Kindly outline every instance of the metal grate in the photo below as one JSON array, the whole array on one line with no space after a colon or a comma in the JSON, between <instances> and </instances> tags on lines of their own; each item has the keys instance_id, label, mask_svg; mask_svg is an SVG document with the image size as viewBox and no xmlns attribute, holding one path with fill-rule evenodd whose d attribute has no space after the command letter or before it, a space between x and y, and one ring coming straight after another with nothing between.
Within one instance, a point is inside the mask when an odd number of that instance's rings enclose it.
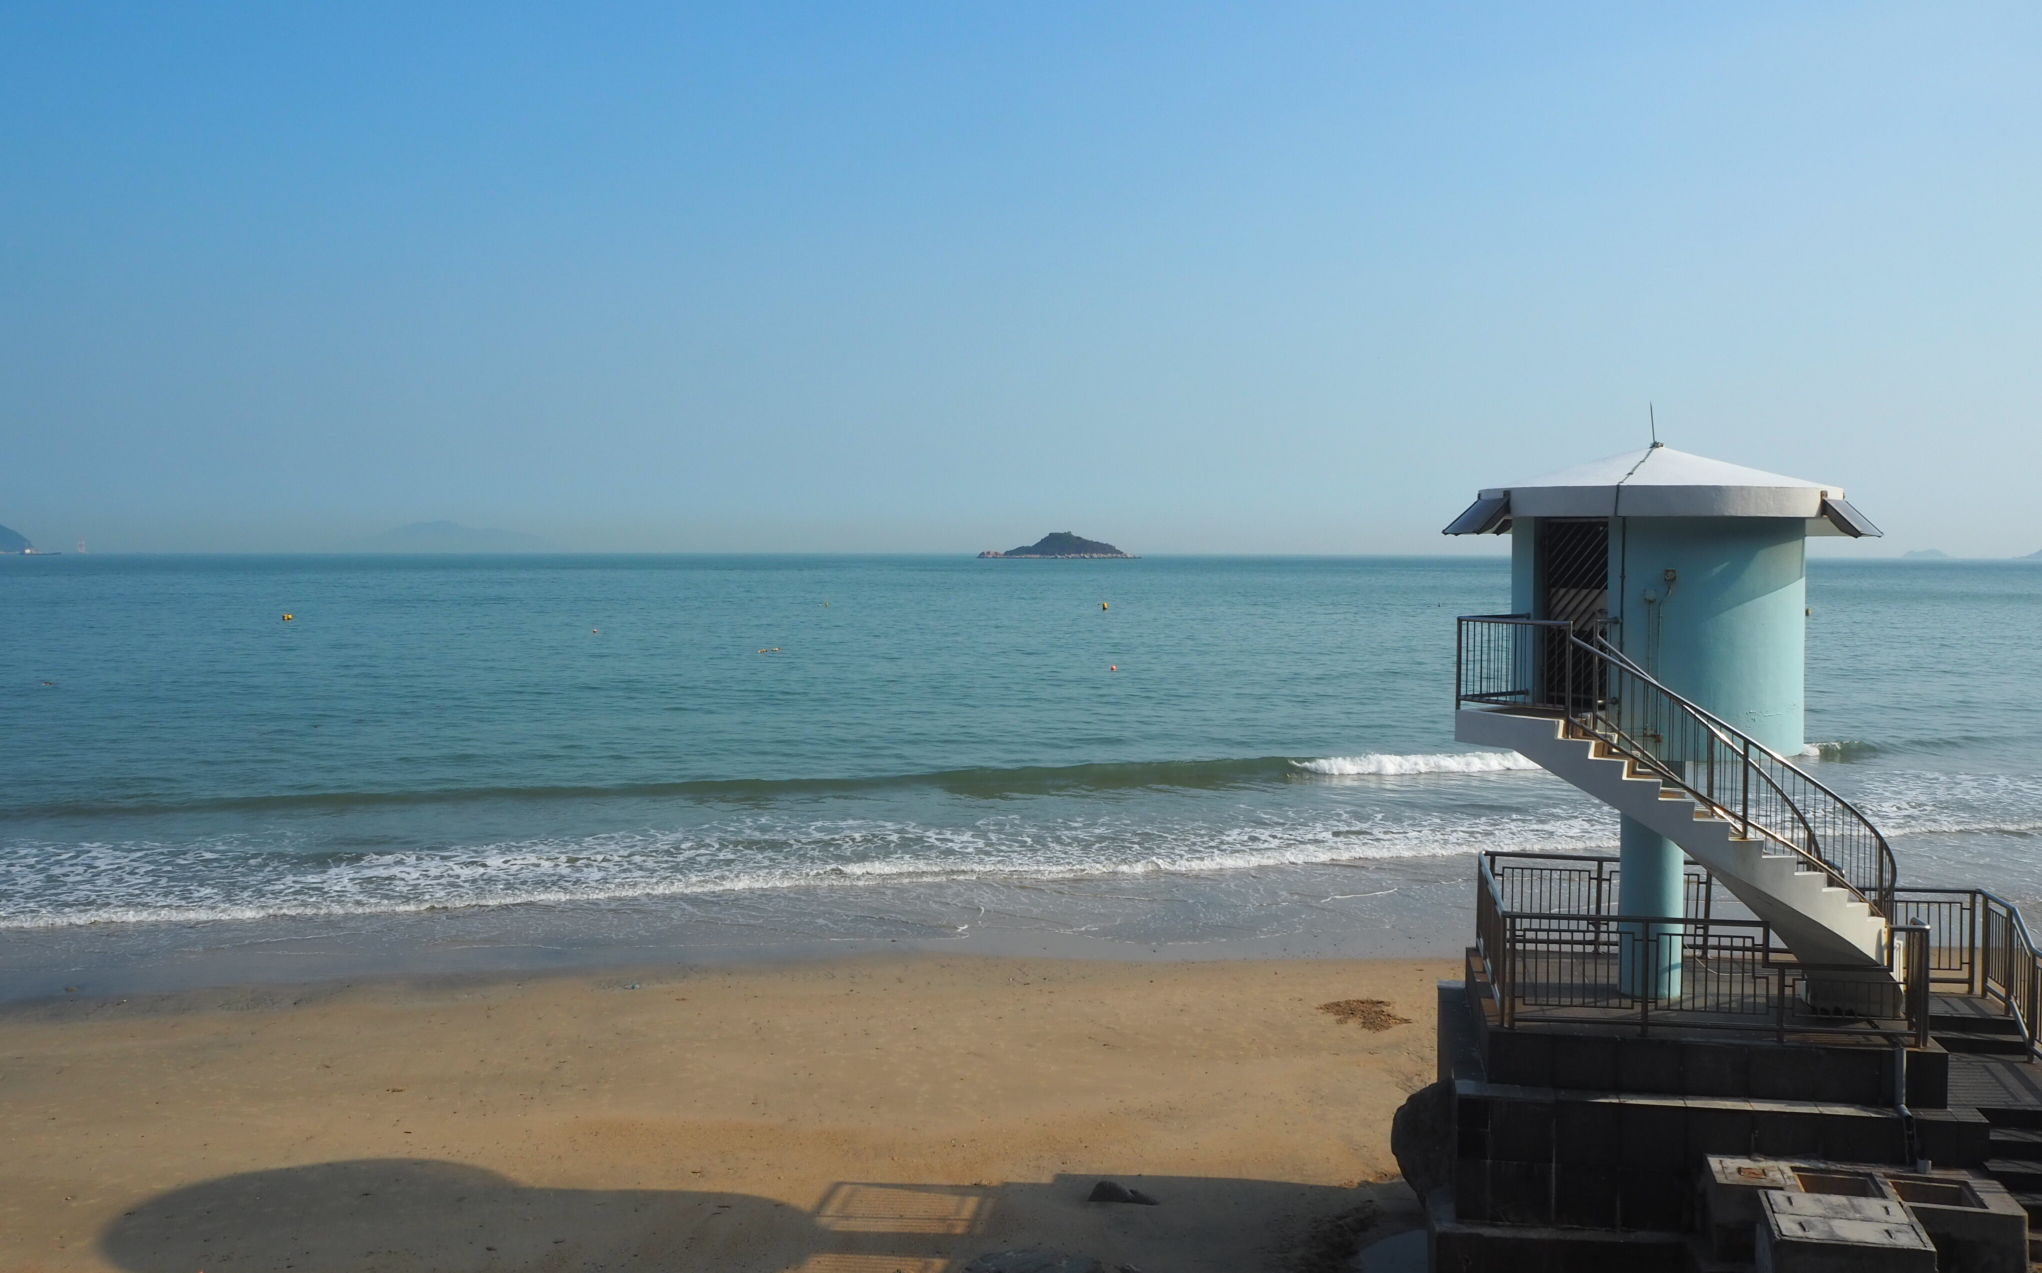
<instances>
[{"instance_id":1,"label":"metal grate","mask_svg":"<svg viewBox=\"0 0 2042 1273\"><path fill-rule=\"evenodd\" d=\"M1609 523L1604 519L1548 519L1539 523L1541 578L1546 619L1568 622L1577 634L1601 633L1608 617Z\"/></svg>"}]
</instances>

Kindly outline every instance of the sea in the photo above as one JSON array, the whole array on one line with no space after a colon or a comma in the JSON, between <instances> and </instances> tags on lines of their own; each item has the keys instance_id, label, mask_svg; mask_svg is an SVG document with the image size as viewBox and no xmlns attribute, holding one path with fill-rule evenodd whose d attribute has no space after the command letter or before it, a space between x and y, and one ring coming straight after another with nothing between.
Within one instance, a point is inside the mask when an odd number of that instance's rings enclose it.
<instances>
[{"instance_id":1,"label":"sea","mask_svg":"<svg viewBox=\"0 0 2042 1273\"><path fill-rule=\"evenodd\" d=\"M461 974L914 947L1147 959L1253 955L1452 954L1469 941L1475 857L1482 849L1613 852L1615 815L1515 756L1452 741L1454 616L1507 608L1502 558L1166 557L1097 561L978 560L967 556L73 556L0 558L0 999L290 982L408 972ZM1984 884L2021 903L2042 898L2042 563L1818 559L1809 564L1808 764L1888 833L1905 883Z\"/></svg>"}]
</instances>

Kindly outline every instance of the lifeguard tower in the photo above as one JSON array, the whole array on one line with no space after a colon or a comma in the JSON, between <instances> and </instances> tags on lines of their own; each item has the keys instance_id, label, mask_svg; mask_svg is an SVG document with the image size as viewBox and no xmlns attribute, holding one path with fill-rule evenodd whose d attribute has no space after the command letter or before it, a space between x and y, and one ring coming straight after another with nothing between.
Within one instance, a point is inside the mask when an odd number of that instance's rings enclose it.
<instances>
[{"instance_id":1,"label":"lifeguard tower","mask_svg":"<svg viewBox=\"0 0 2042 1273\"><path fill-rule=\"evenodd\" d=\"M1459 619L1455 737L1517 751L1615 810L1617 857L1485 853L1477 866L1476 931L1464 981L1440 987L1440 1083L1400 1115L1397 1152L1427 1202L1435 1270L1826 1268L1837 1258L1874 1270L2026 1268L2028 1212L2042 1214L2042 1088L2034 1062L2042 964L2017 911L1989 891L1903 888L1892 850L1873 822L1804 767L1805 545L1809 535L1879 535L1837 487L1724 463L1657 445L1481 494L1445 533L1511 536L1511 613Z\"/></svg>"}]
</instances>

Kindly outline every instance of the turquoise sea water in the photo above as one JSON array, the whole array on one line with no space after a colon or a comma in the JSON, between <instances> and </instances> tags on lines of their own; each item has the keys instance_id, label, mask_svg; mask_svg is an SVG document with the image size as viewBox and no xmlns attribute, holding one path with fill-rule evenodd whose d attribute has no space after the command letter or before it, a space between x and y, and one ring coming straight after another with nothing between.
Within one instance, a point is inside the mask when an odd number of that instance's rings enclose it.
<instances>
[{"instance_id":1,"label":"turquoise sea water","mask_svg":"<svg viewBox=\"0 0 2042 1273\"><path fill-rule=\"evenodd\" d=\"M1610 849L1613 816L1516 759L1451 742L1453 616L1504 608L1508 585L1500 559L1172 559L1047 563L904 557L0 558L0 692L10 773L0 796L0 971L38 967L51 950L80 967L113 950L184 951L232 934L252 942L519 941L519 931L625 936L680 917L744 932L832 938L1008 925L1042 936L1142 944L1286 937L1318 950L1375 927L1448 950L1460 944L1468 855L1484 848ZM2024 900L2042 897L2042 565L1819 560L1811 564L1810 734L1823 778L1863 803L1894 840L1906 880L1984 879Z\"/></svg>"}]
</instances>

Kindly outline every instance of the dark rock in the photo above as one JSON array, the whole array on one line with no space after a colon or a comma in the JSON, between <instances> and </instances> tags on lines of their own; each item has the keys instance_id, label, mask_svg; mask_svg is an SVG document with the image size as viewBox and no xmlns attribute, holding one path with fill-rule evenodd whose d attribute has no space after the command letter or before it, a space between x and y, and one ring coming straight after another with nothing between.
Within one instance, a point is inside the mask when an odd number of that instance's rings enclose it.
<instances>
[{"instance_id":1,"label":"dark rock","mask_svg":"<svg viewBox=\"0 0 2042 1273\"><path fill-rule=\"evenodd\" d=\"M1391 1149L1406 1183L1421 1197L1452 1180L1454 1090L1449 1082L1439 1081L1425 1087L1410 1096L1394 1115L1391 1130Z\"/></svg>"},{"instance_id":2,"label":"dark rock","mask_svg":"<svg viewBox=\"0 0 2042 1273\"><path fill-rule=\"evenodd\" d=\"M990 551L979 553L980 558L1129 558L1133 556L1108 543L1088 539L1069 532L1055 532L1045 536L1035 544L1012 549L1006 552Z\"/></svg>"},{"instance_id":3,"label":"dark rock","mask_svg":"<svg viewBox=\"0 0 2042 1273\"><path fill-rule=\"evenodd\" d=\"M1037 1248L987 1253L977 1257L964 1266L960 1273L1106 1273L1105 1265L1093 1258Z\"/></svg>"},{"instance_id":4,"label":"dark rock","mask_svg":"<svg viewBox=\"0 0 2042 1273\"><path fill-rule=\"evenodd\" d=\"M1126 1188L1112 1181L1100 1181L1087 1198L1087 1202L1125 1203L1150 1206L1159 1205L1159 1201L1139 1190Z\"/></svg>"}]
</instances>

